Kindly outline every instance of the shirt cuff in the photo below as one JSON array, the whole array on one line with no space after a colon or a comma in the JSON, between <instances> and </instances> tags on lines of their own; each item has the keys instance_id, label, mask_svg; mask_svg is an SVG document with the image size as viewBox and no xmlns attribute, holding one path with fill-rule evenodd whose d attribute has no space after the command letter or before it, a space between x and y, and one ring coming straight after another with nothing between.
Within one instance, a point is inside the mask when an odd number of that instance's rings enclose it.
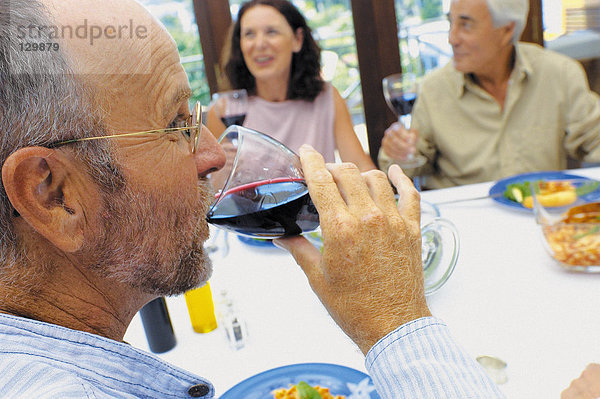
<instances>
[{"instance_id":1,"label":"shirt cuff","mask_svg":"<svg viewBox=\"0 0 600 399\"><path fill-rule=\"evenodd\" d=\"M367 354L365 364L381 397L388 398L411 398L420 397L435 398L439 397L450 398L505 398L498 388L476 361L454 341L443 321L433 317L424 317L405 324L387 335L375 344Z\"/></svg>"}]
</instances>

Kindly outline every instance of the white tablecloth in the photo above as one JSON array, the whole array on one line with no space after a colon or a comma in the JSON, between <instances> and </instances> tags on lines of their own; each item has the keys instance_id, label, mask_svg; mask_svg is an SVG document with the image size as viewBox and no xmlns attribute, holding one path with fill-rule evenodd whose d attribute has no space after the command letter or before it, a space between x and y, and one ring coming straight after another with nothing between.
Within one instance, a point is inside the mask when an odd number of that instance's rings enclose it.
<instances>
[{"instance_id":1,"label":"white tablecloth","mask_svg":"<svg viewBox=\"0 0 600 399\"><path fill-rule=\"evenodd\" d=\"M545 251L532 214L503 206L490 199L440 205L441 215L453 221L460 233L461 249L457 266L447 285L427 299L432 313L446 321L456 339L474 356L493 355L506 361L508 381L500 386L509 398L555 398L591 362L600 362L600 348L598 337L600 333L600 275L570 273L559 267ZM248 327L249 337L246 346L238 351L229 348L221 327L208 334L193 333L183 296L168 299L168 305L177 338L177 347L161 355L165 360L210 379L220 395L241 380L274 367L303 362L324 362L341 364L364 371L364 356L333 322L311 290L305 277L290 255L276 248L252 247L229 235L231 249L228 256L214 261L215 270L211 283L215 297L225 288ZM422 199L432 202L486 195L492 182L447 189L423 192ZM140 318L136 315L124 339L136 347L148 349ZM569 172L600 179L600 167Z\"/></svg>"}]
</instances>

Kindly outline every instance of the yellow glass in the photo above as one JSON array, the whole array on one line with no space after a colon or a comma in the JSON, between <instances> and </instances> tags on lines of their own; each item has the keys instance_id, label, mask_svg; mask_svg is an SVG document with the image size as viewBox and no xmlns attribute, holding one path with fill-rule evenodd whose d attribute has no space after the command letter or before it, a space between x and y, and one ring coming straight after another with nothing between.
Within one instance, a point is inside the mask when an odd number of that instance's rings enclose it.
<instances>
[{"instance_id":1,"label":"yellow glass","mask_svg":"<svg viewBox=\"0 0 600 399\"><path fill-rule=\"evenodd\" d=\"M217 323L216 319L213 299L209 283L207 282L204 286L187 291L184 295L193 328L196 333L207 333L217 328Z\"/></svg>"}]
</instances>

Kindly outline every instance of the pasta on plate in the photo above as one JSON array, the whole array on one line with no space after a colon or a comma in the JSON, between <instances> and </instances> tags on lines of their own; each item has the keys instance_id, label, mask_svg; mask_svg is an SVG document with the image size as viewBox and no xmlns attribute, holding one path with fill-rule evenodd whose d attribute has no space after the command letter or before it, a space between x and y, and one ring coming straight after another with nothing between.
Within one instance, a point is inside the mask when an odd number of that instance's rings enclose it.
<instances>
[{"instance_id":1,"label":"pasta on plate","mask_svg":"<svg viewBox=\"0 0 600 399\"><path fill-rule=\"evenodd\" d=\"M303 395L299 391L298 386L294 385L289 388L281 388L274 391L274 399L303 399L309 397L314 397ZM345 399L345 396L341 395L337 395L335 396L330 393L328 388L318 386L312 387L308 386L305 382L304 385L310 388L318 393L322 399ZM302 391L302 388L299 389Z\"/></svg>"}]
</instances>

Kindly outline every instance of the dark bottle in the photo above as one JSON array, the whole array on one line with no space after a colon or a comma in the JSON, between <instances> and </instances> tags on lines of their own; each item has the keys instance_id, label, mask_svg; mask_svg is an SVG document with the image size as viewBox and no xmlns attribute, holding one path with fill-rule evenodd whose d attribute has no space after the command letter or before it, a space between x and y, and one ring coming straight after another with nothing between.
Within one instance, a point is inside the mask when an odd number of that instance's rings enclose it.
<instances>
[{"instance_id":1,"label":"dark bottle","mask_svg":"<svg viewBox=\"0 0 600 399\"><path fill-rule=\"evenodd\" d=\"M139 311L150 349L153 353L163 353L173 348L176 344L176 340L164 297L159 297L149 302Z\"/></svg>"}]
</instances>

